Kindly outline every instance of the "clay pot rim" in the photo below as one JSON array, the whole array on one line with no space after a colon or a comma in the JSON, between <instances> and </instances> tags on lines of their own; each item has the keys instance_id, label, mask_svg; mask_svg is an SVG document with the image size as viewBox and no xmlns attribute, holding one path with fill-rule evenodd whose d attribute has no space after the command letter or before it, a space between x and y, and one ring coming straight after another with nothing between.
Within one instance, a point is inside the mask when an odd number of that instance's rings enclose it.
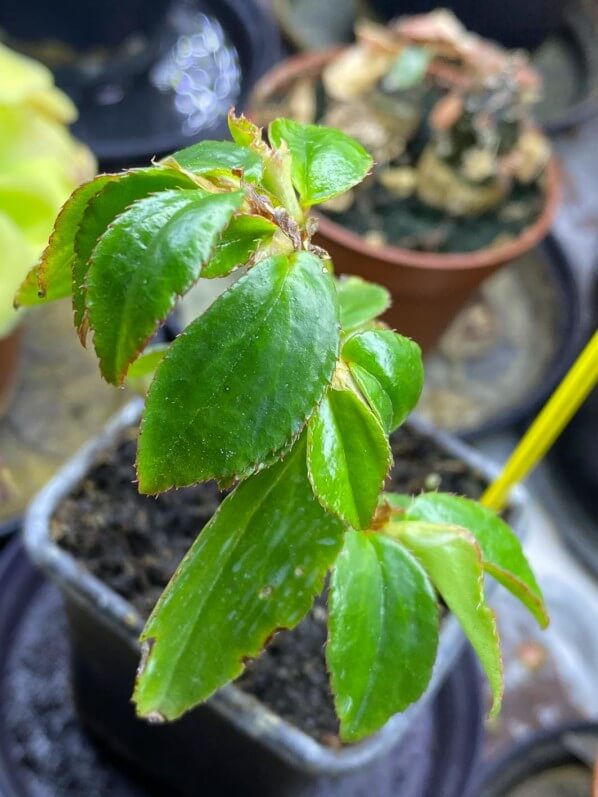
<instances>
[{"instance_id":1,"label":"clay pot rim","mask_svg":"<svg viewBox=\"0 0 598 797\"><path fill-rule=\"evenodd\" d=\"M556 157L552 154L546 168L546 200L540 216L514 240L495 247L488 247L472 252L436 253L413 250L395 246L378 246L367 243L362 236L355 233L321 213L317 213L320 232L333 242L369 257L395 265L434 270L463 270L494 267L515 259L538 244L547 234L555 217L560 199L560 170ZM254 88L249 105L249 116L253 115L253 108L259 102L263 102L293 78L320 71L335 56L343 51L346 47L332 47L324 50L297 54L284 60L261 78Z\"/></svg>"},{"instance_id":2,"label":"clay pot rim","mask_svg":"<svg viewBox=\"0 0 598 797\"><path fill-rule=\"evenodd\" d=\"M11 404L17 386L22 356L22 348L25 336L25 325L22 317L7 334L0 338L0 419L6 415Z\"/></svg>"}]
</instances>

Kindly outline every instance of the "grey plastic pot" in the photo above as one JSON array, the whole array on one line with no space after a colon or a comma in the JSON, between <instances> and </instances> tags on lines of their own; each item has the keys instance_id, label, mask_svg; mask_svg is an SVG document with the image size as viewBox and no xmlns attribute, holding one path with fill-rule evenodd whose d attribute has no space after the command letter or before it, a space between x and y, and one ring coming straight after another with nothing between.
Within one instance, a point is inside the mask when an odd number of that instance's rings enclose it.
<instances>
[{"instance_id":1,"label":"grey plastic pot","mask_svg":"<svg viewBox=\"0 0 598 797\"><path fill-rule=\"evenodd\" d=\"M141 402L133 402L119 412L99 437L88 444L64 466L32 502L24 522L24 542L31 559L61 588L68 618L71 643L73 688L78 709L86 725L118 751L157 777L172 780L172 772L178 772L183 793L198 795L207 784L219 782L219 793L235 793L268 795L293 794L323 775L338 778L368 767L395 748L405 738L422 705L433 697L461 655L466 642L454 617L449 617L443 625L435 670L426 697L406 712L391 719L382 730L362 742L339 750L325 747L266 708L254 698L232 685L226 686L202 706L196 708L176 723L151 727L135 718L130 698L139 651L137 638L144 621L135 608L97 579L52 540L50 522L57 507L87 475L101 451L113 443L122 430L139 420ZM418 421L414 426L432 437L440 447L457 456L490 480L496 470L480 453ZM524 527L525 492L518 489L511 503L510 522L520 534Z\"/></svg>"}]
</instances>

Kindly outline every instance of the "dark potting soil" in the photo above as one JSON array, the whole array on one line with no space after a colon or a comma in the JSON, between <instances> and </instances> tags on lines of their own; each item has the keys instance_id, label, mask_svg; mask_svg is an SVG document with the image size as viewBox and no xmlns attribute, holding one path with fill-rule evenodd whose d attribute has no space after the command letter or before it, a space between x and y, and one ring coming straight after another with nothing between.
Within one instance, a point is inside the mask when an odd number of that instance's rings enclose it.
<instances>
[{"instance_id":1,"label":"dark potting soil","mask_svg":"<svg viewBox=\"0 0 598 797\"><path fill-rule=\"evenodd\" d=\"M493 246L499 240L506 239L513 240L536 221L545 203L543 194L537 184L515 186L509 198L496 210L478 215L456 217L424 204L415 196L400 200L379 184L371 182L356 193L356 200L349 209L340 213L326 213L331 219L354 232L363 235L373 232L381 233L388 245L414 250L444 253L471 252Z\"/></svg>"},{"instance_id":2,"label":"dark potting soil","mask_svg":"<svg viewBox=\"0 0 598 797\"><path fill-rule=\"evenodd\" d=\"M386 244L412 250L442 253L474 252L494 245L499 240L517 238L540 217L545 201L544 189L538 181L527 185L516 183L508 196L493 210L477 215L457 217L423 203L414 195L401 199L370 178L355 191L355 201L346 211L330 213L325 207L321 209L334 221L360 235L371 233L381 234ZM394 166L414 166L429 140L429 126L423 122L413 138L407 142L405 151L388 165ZM427 118L436 102L445 92L430 84L419 100L422 118ZM321 79L315 85L317 123L326 124L325 115L330 106ZM285 95L278 95L278 102L284 102Z\"/></svg>"},{"instance_id":3,"label":"dark potting soil","mask_svg":"<svg viewBox=\"0 0 598 797\"><path fill-rule=\"evenodd\" d=\"M136 429L131 429L118 444L105 452L80 487L60 505L52 521L52 533L57 542L71 553L97 577L133 604L146 617L184 554L224 497L212 483L170 492L154 498L137 493L134 463L136 448ZM297 628L277 634L263 654L249 665L237 684L282 717L319 740L332 746L338 745L338 725L328 681L324 652L326 637L326 604L323 595ZM427 490L441 490L478 498L485 483L480 474L442 450L428 438L410 429L401 429L391 438L395 463L387 484L387 490L414 494Z\"/></svg>"}]
</instances>

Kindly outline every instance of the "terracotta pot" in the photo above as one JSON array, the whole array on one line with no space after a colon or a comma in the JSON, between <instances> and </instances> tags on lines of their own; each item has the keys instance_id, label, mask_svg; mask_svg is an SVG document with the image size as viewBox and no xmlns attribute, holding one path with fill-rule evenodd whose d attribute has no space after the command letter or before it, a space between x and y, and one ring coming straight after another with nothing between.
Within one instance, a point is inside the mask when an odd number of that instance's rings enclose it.
<instances>
[{"instance_id":1,"label":"terracotta pot","mask_svg":"<svg viewBox=\"0 0 598 797\"><path fill-rule=\"evenodd\" d=\"M21 324L6 337L0 339L0 419L6 412L11 402L17 382L24 328Z\"/></svg>"},{"instance_id":2,"label":"terracotta pot","mask_svg":"<svg viewBox=\"0 0 598 797\"><path fill-rule=\"evenodd\" d=\"M560 178L556 160L552 158L546 170L546 200L544 208L539 218L517 238L509 243L472 252L450 254L421 252L393 246L372 246L356 233L324 216L319 215L319 230L315 241L329 252L334 262L337 273L354 274L386 286L393 296L393 305L384 318L389 324L417 341L424 351L431 349L462 307L486 278L536 245L545 237L554 219L560 196ZM254 116L259 117L257 110L274 95L280 93L298 77L317 76L325 66L343 48L334 48L326 51L300 54L284 61L264 76L255 87L250 105Z\"/></svg>"}]
</instances>

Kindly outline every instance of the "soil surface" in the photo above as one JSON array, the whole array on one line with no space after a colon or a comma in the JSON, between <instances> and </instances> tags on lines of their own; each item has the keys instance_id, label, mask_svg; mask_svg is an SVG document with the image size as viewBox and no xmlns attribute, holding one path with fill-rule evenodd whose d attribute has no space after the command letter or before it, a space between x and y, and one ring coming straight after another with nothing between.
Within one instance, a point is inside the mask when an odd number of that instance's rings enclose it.
<instances>
[{"instance_id":1,"label":"soil surface","mask_svg":"<svg viewBox=\"0 0 598 797\"><path fill-rule=\"evenodd\" d=\"M53 519L52 532L58 543L73 554L97 577L136 606L144 616L148 615L164 587L184 554L224 497L212 483L170 492L156 498L138 495L134 467L137 430L131 429L118 444L106 452L76 492L62 503ZM339 746L338 725L328 681L324 652L326 637L326 603L323 595L296 629L278 633L263 654L249 666L237 683L285 719L324 743ZM437 489L478 498L485 486L480 474L446 453L426 437L409 429L400 429L391 439L395 462L386 489L405 494Z\"/></svg>"},{"instance_id":2,"label":"soil surface","mask_svg":"<svg viewBox=\"0 0 598 797\"><path fill-rule=\"evenodd\" d=\"M443 253L473 252L496 245L497 241L514 240L536 221L543 209L545 198L537 185L515 187L509 197L498 209L477 215L456 217L427 205L414 196L404 199L398 199L377 183L368 183L368 187L358 191L356 201L349 209L341 213L327 213L329 218L361 236L373 233L382 235L385 244L413 250Z\"/></svg>"}]
</instances>

